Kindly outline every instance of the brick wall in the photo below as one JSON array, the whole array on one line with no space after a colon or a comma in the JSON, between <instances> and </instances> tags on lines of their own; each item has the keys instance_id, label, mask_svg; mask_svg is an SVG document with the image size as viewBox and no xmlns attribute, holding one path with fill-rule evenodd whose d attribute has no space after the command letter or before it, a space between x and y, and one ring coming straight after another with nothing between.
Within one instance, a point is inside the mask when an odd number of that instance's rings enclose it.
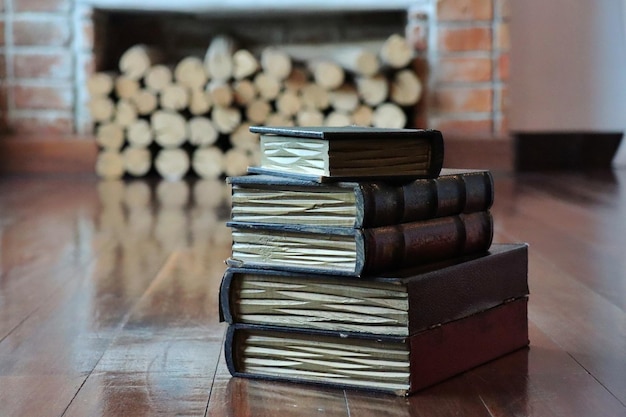
<instances>
[{"instance_id":1,"label":"brick wall","mask_svg":"<svg viewBox=\"0 0 626 417\"><path fill-rule=\"evenodd\" d=\"M90 58L89 14L83 15L72 0L1 0L0 5L0 71L2 76L0 94L1 130L24 133L85 133L89 127L81 100L83 94L79 87L85 78L85 64Z\"/></svg>"},{"instance_id":2,"label":"brick wall","mask_svg":"<svg viewBox=\"0 0 626 417\"><path fill-rule=\"evenodd\" d=\"M506 109L509 54L509 21L510 17L509 0L439 0L430 7L417 4L409 13L409 26L406 31L413 39L416 49L428 58L430 69L428 102L426 106L429 126L446 132L485 137L501 137L507 133ZM423 19L428 19L428 33L422 29Z\"/></svg>"},{"instance_id":3,"label":"brick wall","mask_svg":"<svg viewBox=\"0 0 626 417\"><path fill-rule=\"evenodd\" d=\"M83 86L87 74L93 70L94 26L89 8L77 6L73 0L0 0L0 128L14 132L49 133L89 133L90 126L85 104L87 99ZM505 111L507 94L508 61L509 41L508 36L509 0L416 0L416 7L409 10L407 32L419 54L427 58L430 72L427 99L420 108L426 111L422 124L451 133L459 133L490 137L504 135L507 130Z\"/></svg>"}]
</instances>

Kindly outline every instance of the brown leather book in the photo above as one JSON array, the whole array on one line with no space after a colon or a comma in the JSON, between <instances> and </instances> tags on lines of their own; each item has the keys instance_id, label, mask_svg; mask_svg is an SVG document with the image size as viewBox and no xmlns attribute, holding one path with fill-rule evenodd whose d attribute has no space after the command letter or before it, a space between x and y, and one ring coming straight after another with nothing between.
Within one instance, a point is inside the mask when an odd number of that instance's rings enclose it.
<instances>
[{"instance_id":1,"label":"brown leather book","mask_svg":"<svg viewBox=\"0 0 626 417\"><path fill-rule=\"evenodd\" d=\"M249 131L260 134L261 163L258 168L261 172L306 178L321 182L344 179L387 178L432 178L438 176L443 164L444 146L441 132L435 130L413 129L394 129L350 126L338 127L282 127L252 126Z\"/></svg>"},{"instance_id":2,"label":"brown leather book","mask_svg":"<svg viewBox=\"0 0 626 417\"><path fill-rule=\"evenodd\" d=\"M488 170L442 169L439 177L426 179L414 179L397 182L346 182L324 183L296 178L267 175L247 175L226 178L232 187L232 199L231 221L285 224L317 225L359 228L368 228L396 224L466 213L489 210L493 202L494 192L493 178Z\"/></svg>"},{"instance_id":3,"label":"brown leather book","mask_svg":"<svg viewBox=\"0 0 626 417\"><path fill-rule=\"evenodd\" d=\"M528 295L528 245L521 244L493 244L486 255L461 257L443 262L368 278L359 278L244 268L227 268L223 277L220 290L220 310L222 320L232 324L237 323L296 328L366 333L384 336L406 336L489 309L510 300Z\"/></svg>"},{"instance_id":4,"label":"brown leather book","mask_svg":"<svg viewBox=\"0 0 626 417\"><path fill-rule=\"evenodd\" d=\"M229 371L233 376L307 383L390 392L399 395L408 395L428 387L528 345L527 297L523 297L486 310L404 338L367 337L349 333L313 331L249 325L229 325L225 343L225 358Z\"/></svg>"},{"instance_id":5,"label":"brown leather book","mask_svg":"<svg viewBox=\"0 0 626 417\"><path fill-rule=\"evenodd\" d=\"M272 269L356 276L365 276L387 271L431 263L460 256L483 253L489 249L493 235L493 220L488 210L474 213L463 214L401 224L362 229L292 225L280 225L264 223L232 222L226 224L232 228L232 257L226 261L230 266Z\"/></svg>"}]
</instances>

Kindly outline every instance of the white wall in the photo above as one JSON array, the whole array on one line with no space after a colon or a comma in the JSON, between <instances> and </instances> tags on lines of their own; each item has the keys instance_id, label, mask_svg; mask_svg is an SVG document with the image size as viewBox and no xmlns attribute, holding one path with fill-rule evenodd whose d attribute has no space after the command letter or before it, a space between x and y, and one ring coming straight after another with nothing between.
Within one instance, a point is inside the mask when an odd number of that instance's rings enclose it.
<instances>
[{"instance_id":1,"label":"white wall","mask_svg":"<svg viewBox=\"0 0 626 417\"><path fill-rule=\"evenodd\" d=\"M512 0L511 4L512 10L511 34L510 107L510 127L513 132L570 132L574 131L597 132L623 131L626 126L626 36L624 14L625 0Z\"/></svg>"}]
</instances>

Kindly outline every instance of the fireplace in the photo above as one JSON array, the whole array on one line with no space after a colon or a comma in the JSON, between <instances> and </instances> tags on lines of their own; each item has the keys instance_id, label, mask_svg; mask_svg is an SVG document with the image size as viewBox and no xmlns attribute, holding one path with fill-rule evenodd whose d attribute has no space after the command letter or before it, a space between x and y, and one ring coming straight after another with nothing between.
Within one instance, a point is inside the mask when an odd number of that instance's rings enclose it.
<instances>
[{"instance_id":1,"label":"fireplace","mask_svg":"<svg viewBox=\"0 0 626 417\"><path fill-rule=\"evenodd\" d=\"M40 134L92 134L92 125L86 104L89 99L85 86L88 75L96 70L110 68L125 46L136 40L161 38L172 54L181 54L192 49L206 47L207 41L197 31L210 23L212 32L242 24L241 37L247 42L281 42L297 40L317 41L320 37L329 41L374 37L383 33L404 32L424 65L427 89L421 104L423 111L417 121L418 125L441 129L450 136L457 135L496 138L507 136L506 112L509 44L509 0L429 0L376 2L365 0L344 3L317 1L294 2L185 0L175 2L127 0L69 0L62 2L5 2L1 11L5 46L0 53L4 82L1 94L0 115L5 129L17 133L35 133L42 141L49 137ZM142 26L141 30L128 31L117 24L123 20ZM175 29L179 31L175 38L166 35ZM322 20L326 25L325 30L320 30Z\"/></svg>"}]
</instances>

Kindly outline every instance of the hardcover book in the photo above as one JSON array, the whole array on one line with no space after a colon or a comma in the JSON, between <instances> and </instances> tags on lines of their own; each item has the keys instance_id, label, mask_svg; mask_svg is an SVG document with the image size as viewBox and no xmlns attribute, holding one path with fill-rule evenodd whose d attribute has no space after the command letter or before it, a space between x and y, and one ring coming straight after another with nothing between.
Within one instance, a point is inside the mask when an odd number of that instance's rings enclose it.
<instances>
[{"instance_id":1,"label":"hardcover book","mask_svg":"<svg viewBox=\"0 0 626 417\"><path fill-rule=\"evenodd\" d=\"M486 255L459 258L449 261L369 278L357 278L244 268L228 268L223 277L220 292L220 306L221 318L231 324L238 323L358 333L386 336L408 336L438 325L489 309L509 300L528 296L528 256L526 244L494 244Z\"/></svg>"},{"instance_id":2,"label":"hardcover book","mask_svg":"<svg viewBox=\"0 0 626 417\"><path fill-rule=\"evenodd\" d=\"M393 270L430 263L466 255L483 253L489 249L493 236L493 222L490 212L482 211L394 225L362 229L238 222L227 222L232 229L232 255L227 261L228 265L236 267L261 268L307 272L315 272L340 275L364 276L388 270Z\"/></svg>"},{"instance_id":3,"label":"hardcover book","mask_svg":"<svg viewBox=\"0 0 626 417\"><path fill-rule=\"evenodd\" d=\"M280 175L293 175L323 181L345 179L414 177L430 178L438 176L442 167L444 150L441 132L435 130L374 128L350 126L344 127L280 127L252 126L249 131L260 134L260 145L261 157L260 166L252 169L256 172L272 173Z\"/></svg>"},{"instance_id":4,"label":"hardcover book","mask_svg":"<svg viewBox=\"0 0 626 417\"><path fill-rule=\"evenodd\" d=\"M442 169L439 178L417 179L400 182L348 182L326 183L287 177L260 175L249 175L226 178L232 187L232 199L231 220L247 222L313 225L365 228L389 225L465 213L489 210L493 202L494 188L491 173L486 170L464 170Z\"/></svg>"},{"instance_id":5,"label":"hardcover book","mask_svg":"<svg viewBox=\"0 0 626 417\"><path fill-rule=\"evenodd\" d=\"M466 317L431 328L407 337L382 337L339 332L329 332L248 325L229 325L225 343L225 358L230 373L235 376L330 385L343 388L356 388L385 391L401 395L407 395L437 383L528 345L527 298L523 297Z\"/></svg>"}]
</instances>

